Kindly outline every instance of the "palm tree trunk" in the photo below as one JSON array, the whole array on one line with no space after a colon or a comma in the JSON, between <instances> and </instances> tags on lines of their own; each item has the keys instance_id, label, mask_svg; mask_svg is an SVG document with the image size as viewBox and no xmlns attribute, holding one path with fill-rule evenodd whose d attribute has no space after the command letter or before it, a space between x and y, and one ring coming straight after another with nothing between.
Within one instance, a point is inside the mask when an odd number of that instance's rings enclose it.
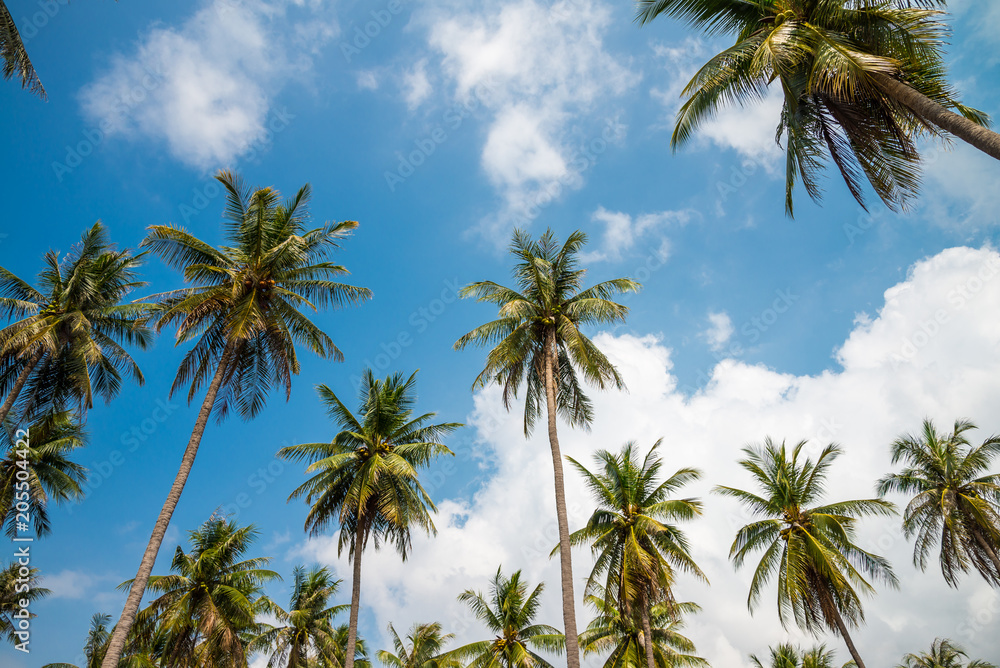
<instances>
[{"instance_id":1,"label":"palm tree trunk","mask_svg":"<svg viewBox=\"0 0 1000 668\"><path fill-rule=\"evenodd\" d=\"M1000 160L1000 134L983 127L958 114L953 112L902 82L883 74L873 74L874 79L880 88L892 98L906 106L923 118L994 158Z\"/></svg>"},{"instance_id":2,"label":"palm tree trunk","mask_svg":"<svg viewBox=\"0 0 1000 668\"><path fill-rule=\"evenodd\" d=\"M653 646L650 619L650 606L644 595L642 606L642 620L644 645L647 665L647 668L655 668L654 661Z\"/></svg>"},{"instance_id":3,"label":"palm tree trunk","mask_svg":"<svg viewBox=\"0 0 1000 668\"><path fill-rule=\"evenodd\" d=\"M345 654L345 668L354 668L355 659L361 582L361 563L364 535L364 531L359 520L356 532L353 559L353 577L351 606L349 620L348 639Z\"/></svg>"},{"instance_id":4,"label":"palm tree trunk","mask_svg":"<svg viewBox=\"0 0 1000 668\"><path fill-rule=\"evenodd\" d=\"M154 529L141 561L137 575L131 586L121 617L109 642L108 649L102 664L102 668L117 668L122 654L127 636L133 623L165 533L191 470L206 426L229 361L231 348L227 346L206 394L180 465L178 472L155 524Z\"/></svg>"},{"instance_id":5,"label":"palm tree trunk","mask_svg":"<svg viewBox=\"0 0 1000 668\"><path fill-rule=\"evenodd\" d=\"M26 382L31 372L37 365L43 354L43 350L39 348L29 360L25 367L19 375L0 409L0 425L4 421L12 408L19 394Z\"/></svg>"},{"instance_id":6,"label":"palm tree trunk","mask_svg":"<svg viewBox=\"0 0 1000 668\"><path fill-rule=\"evenodd\" d=\"M553 463L558 530L565 641L567 656L567 668L580 668L577 626L576 625L571 554L565 496L563 467L557 432L557 409L555 379L555 372L557 361L555 337L555 331L551 329L547 333L544 376L547 407L548 433Z\"/></svg>"},{"instance_id":7,"label":"palm tree trunk","mask_svg":"<svg viewBox=\"0 0 1000 668\"><path fill-rule=\"evenodd\" d=\"M821 596L826 599L830 613L837 628L839 633L845 642L857 668L866 668L852 640L844 622L830 595L826 590L821 588Z\"/></svg>"},{"instance_id":8,"label":"palm tree trunk","mask_svg":"<svg viewBox=\"0 0 1000 668\"><path fill-rule=\"evenodd\" d=\"M1000 573L1000 560L993 546L987 541L985 539L979 531L975 531L975 536L981 547L986 551L994 565L999 575Z\"/></svg>"}]
</instances>

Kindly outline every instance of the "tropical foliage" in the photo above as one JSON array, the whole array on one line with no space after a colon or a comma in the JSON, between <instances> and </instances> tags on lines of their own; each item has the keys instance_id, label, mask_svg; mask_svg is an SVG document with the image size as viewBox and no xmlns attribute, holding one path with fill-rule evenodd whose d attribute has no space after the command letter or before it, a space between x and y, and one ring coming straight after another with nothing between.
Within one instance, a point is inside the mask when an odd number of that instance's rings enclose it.
<instances>
[{"instance_id":1,"label":"tropical foliage","mask_svg":"<svg viewBox=\"0 0 1000 668\"><path fill-rule=\"evenodd\" d=\"M41 587L39 579L40 572L38 568L22 566L16 559L0 571L0 634L8 642L15 645L22 640L15 634L19 630L18 623L19 619L14 615L20 615L23 609L22 602L27 601L30 616L29 621L37 616L34 612L30 612L31 604L40 600L51 593L48 589ZM27 568L27 573L22 576L20 568Z\"/></svg>"},{"instance_id":2,"label":"tropical foliage","mask_svg":"<svg viewBox=\"0 0 1000 668\"><path fill-rule=\"evenodd\" d=\"M401 639L391 623L388 627L394 651L380 650L376 656L382 664L391 668L461 668L461 663L454 659L442 658L445 645L454 638L454 634L443 633L441 624L437 622L422 624L415 624L407 635L405 641Z\"/></svg>"},{"instance_id":3,"label":"tropical foliage","mask_svg":"<svg viewBox=\"0 0 1000 668\"><path fill-rule=\"evenodd\" d=\"M997 554L1000 549L1000 476L987 472L1000 451L1000 436L992 436L974 448L963 434L977 427L967 420L956 421L951 434L938 434L931 420L924 420L921 434L902 436L892 444L892 464L903 461L907 466L900 472L886 475L878 482L878 494L897 492L913 495L903 514L903 529L907 537L915 536L914 563L925 571L932 550L940 544L939 562L947 584L957 588L959 576L973 567L987 582L1000 587L1000 559Z\"/></svg>"},{"instance_id":4,"label":"tropical foliage","mask_svg":"<svg viewBox=\"0 0 1000 668\"><path fill-rule=\"evenodd\" d=\"M755 655L750 656L752 664L757 668L835 668L833 651L822 645L806 650L801 649L791 644L782 644L775 647L771 647L767 662L763 661Z\"/></svg>"},{"instance_id":5,"label":"tropical foliage","mask_svg":"<svg viewBox=\"0 0 1000 668\"><path fill-rule=\"evenodd\" d=\"M46 93L29 58L22 39L11 15L4 1L0 0L0 55L3 59L3 76L6 81L14 77L19 79L23 88L39 95L42 99L46 99Z\"/></svg>"},{"instance_id":6,"label":"tropical foliage","mask_svg":"<svg viewBox=\"0 0 1000 668\"><path fill-rule=\"evenodd\" d=\"M996 668L995 664L982 660L976 660L968 661L968 656L962 648L948 639L939 639L933 641L930 651L926 652L907 654L897 668Z\"/></svg>"}]
</instances>

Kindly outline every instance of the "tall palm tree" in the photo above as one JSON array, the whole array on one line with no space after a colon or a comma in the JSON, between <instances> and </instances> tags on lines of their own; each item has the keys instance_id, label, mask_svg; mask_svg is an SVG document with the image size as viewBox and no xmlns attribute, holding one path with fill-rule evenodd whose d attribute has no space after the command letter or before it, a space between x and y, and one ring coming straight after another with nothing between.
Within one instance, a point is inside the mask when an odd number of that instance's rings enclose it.
<instances>
[{"instance_id":1,"label":"tall palm tree","mask_svg":"<svg viewBox=\"0 0 1000 668\"><path fill-rule=\"evenodd\" d=\"M858 518L868 516L890 516L895 513L894 505L882 499L844 501L819 505L829 467L842 451L835 443L825 446L814 464L808 457L799 460L807 441L799 442L789 454L783 441L779 446L767 437L762 447L748 446L742 449L746 457L738 463L752 475L762 495L729 487L715 487L717 493L737 499L758 519L738 531L730 552L734 565L740 567L751 553L763 549L764 553L753 575L748 601L749 609L753 611L767 582L776 574L778 582L777 606L782 625L786 627L790 616L800 628L817 635L825 626L843 638L858 668L865 666L848 632L848 626L858 626L865 618L858 592L870 594L875 590L862 573L896 588L899 584L887 560L855 545L855 526Z\"/></svg>"},{"instance_id":2,"label":"tall palm tree","mask_svg":"<svg viewBox=\"0 0 1000 668\"><path fill-rule=\"evenodd\" d=\"M656 603L673 601L671 590L675 577L675 567L707 580L690 555L688 541L675 521L692 519L701 513L701 502L695 499L670 499L671 494L701 475L696 469L682 468L664 482L657 482L663 461L656 455L662 439L656 442L641 462L633 442L626 443L618 454L601 449L594 454L594 459L603 470L595 474L570 457L566 457L583 476L598 506L584 528L570 535L572 545L589 544L596 558L594 567L586 586L585 593L600 592L608 605L614 605L623 619L639 618L645 639L652 637L651 611ZM643 643L647 668L656 668L653 643Z\"/></svg>"},{"instance_id":3,"label":"tall palm tree","mask_svg":"<svg viewBox=\"0 0 1000 668\"><path fill-rule=\"evenodd\" d=\"M750 656L752 664L757 668L834 668L834 652L825 648L824 644L807 650L803 650L791 644L782 644L775 647L771 647L769 659L767 664L755 655Z\"/></svg>"},{"instance_id":4,"label":"tall palm tree","mask_svg":"<svg viewBox=\"0 0 1000 668\"><path fill-rule=\"evenodd\" d=\"M15 430L9 420L0 431L0 525L5 526L5 533L12 538L17 535L18 504L27 503L30 509L31 524L37 537L50 532L49 504L80 499L83 495L82 485L86 482L86 469L68 458L69 453L85 444L86 433L72 413L64 411L44 416L26 430Z\"/></svg>"},{"instance_id":5,"label":"tall palm tree","mask_svg":"<svg viewBox=\"0 0 1000 668\"><path fill-rule=\"evenodd\" d=\"M711 35L734 35L735 44L710 59L686 86L671 143L676 149L725 104L747 105L762 100L771 82L779 81L784 98L776 139L784 137L786 150L786 210L792 214L792 190L799 179L815 200L822 193L816 178L830 157L856 200L863 205L862 183L865 178L889 208L904 208L919 186L919 157L915 140L922 135L954 136L1000 160L1000 136L986 128L988 116L959 102L957 93L947 80L941 47L949 35L943 12L929 7L946 3L940 0L638 0L638 20L644 24L662 15L681 19Z\"/></svg>"},{"instance_id":6,"label":"tall palm tree","mask_svg":"<svg viewBox=\"0 0 1000 668\"><path fill-rule=\"evenodd\" d=\"M548 422L548 436L551 449L560 550L561 584L568 667L578 668L580 664L568 523L565 500L563 467L557 432L557 413L574 426L588 426L592 419L592 406L582 389L579 375L604 390L609 384L624 390L624 384L616 368L581 330L584 326L624 321L629 309L611 300L619 294L638 291L641 285L628 278L614 279L583 289L584 270L579 268L579 253L588 238L580 231L573 232L561 247L550 229L537 242L523 231L515 230L509 252L518 260L512 271L517 289L507 288L491 281L472 283L459 294L499 306L499 318L473 329L455 343L456 350L470 345L491 346L484 369L473 384L473 390L495 382L503 387L504 406L509 410L521 387L525 385L524 432L529 435L544 406Z\"/></svg>"},{"instance_id":7,"label":"tall palm tree","mask_svg":"<svg viewBox=\"0 0 1000 668\"><path fill-rule=\"evenodd\" d=\"M269 654L268 668L306 668L311 658L324 660L339 666L337 658L336 628L332 625L335 617L349 607L348 605L331 605L331 600L337 593L341 580L335 579L327 568L307 569L303 566L296 566L293 571L293 586L288 611L274 604L267 612L276 617L281 626L266 624L250 646L251 651Z\"/></svg>"},{"instance_id":8,"label":"tall palm tree","mask_svg":"<svg viewBox=\"0 0 1000 668\"><path fill-rule=\"evenodd\" d=\"M632 668L648 662L647 647L651 648L656 668L709 668L707 660L692 654L696 650L693 642L678 631L684 626L680 615L699 611L699 606L689 602L660 602L653 605L649 611L649 629L644 629L645 623L635 616L622 615L617 606L609 604L604 595L590 595L585 600L596 610L597 615L579 637L585 655L610 653L603 668ZM651 638L652 642L647 643L645 638Z\"/></svg>"},{"instance_id":9,"label":"tall palm tree","mask_svg":"<svg viewBox=\"0 0 1000 668\"><path fill-rule=\"evenodd\" d=\"M411 546L411 527L416 526L430 533L437 533L429 514L437 510L418 479L418 469L427 465L438 455L454 453L438 440L462 425L458 423L427 424L436 413L414 415L416 371L406 379L400 372L379 380L367 368L362 379L357 417L325 384L316 388L329 414L341 430L330 443L308 443L282 448L277 455L291 460L311 462L305 472L315 474L291 493L289 500L303 496L311 506L304 526L311 535L317 535L334 523L339 524L338 554L345 546L353 563L352 597L345 668L353 668L361 583L361 556L370 538L378 550L382 542L392 543L404 561Z\"/></svg>"},{"instance_id":10,"label":"tall palm tree","mask_svg":"<svg viewBox=\"0 0 1000 668\"><path fill-rule=\"evenodd\" d=\"M443 634L441 623L433 622L424 624L415 624L406 638L407 643L402 640L390 622L388 629L391 635L395 653L384 650L377 651L377 657L382 664L391 668L461 668L461 662L441 657L445 645L454 638L454 634Z\"/></svg>"},{"instance_id":11,"label":"tall palm tree","mask_svg":"<svg viewBox=\"0 0 1000 668\"><path fill-rule=\"evenodd\" d=\"M993 587L1000 585L1000 475L987 473L994 457L1000 454L1000 436L991 436L978 446L972 448L964 433L977 427L967 420L956 420L951 434L938 434L931 420L924 419L922 434L901 436L892 445L892 464L905 461L906 467L901 472L885 475L877 484L878 493L899 492L913 495L904 512L903 529L907 537L915 536L914 563L925 571L930 553L940 543L940 562L943 575L950 586L957 587L959 576L973 566Z\"/></svg>"},{"instance_id":12,"label":"tall palm tree","mask_svg":"<svg viewBox=\"0 0 1000 668\"><path fill-rule=\"evenodd\" d=\"M468 668L552 668L552 664L533 650L541 650L561 654L565 644L564 636L556 628L543 624L533 624L540 604L539 598L545 583L538 584L529 595L527 583L521 580L521 570L516 571L510 578L505 578L499 568L491 583L489 599L481 593L466 589L457 599L467 603L475 616L486 625L490 633L495 634L496 638L471 643L447 652L445 658L462 660Z\"/></svg>"},{"instance_id":13,"label":"tall palm tree","mask_svg":"<svg viewBox=\"0 0 1000 668\"><path fill-rule=\"evenodd\" d=\"M39 569L34 567L28 567L29 573L23 577L20 573L20 569L24 566L16 560L0 571L0 634L10 643L16 645L21 641L16 634L18 630L18 619L13 616L20 613L23 608L21 602L27 599L30 619L38 616L29 610L32 604L51 593L48 589L41 587L39 583Z\"/></svg>"},{"instance_id":14,"label":"tall palm tree","mask_svg":"<svg viewBox=\"0 0 1000 668\"><path fill-rule=\"evenodd\" d=\"M164 634L163 663L179 668L192 668L205 665L221 665L246 668L248 657L247 645L258 630L256 616L274 606L262 593L265 583L281 578L276 572L263 568L270 558L243 558L259 534L253 525L239 527L233 522L213 516L196 530L189 532L191 551L187 553L178 545L171 566L172 575L150 576L147 587L160 595L136 616L135 637L139 642L148 642L158 631ZM133 585L131 579L120 587L127 590Z\"/></svg>"},{"instance_id":15,"label":"tall palm tree","mask_svg":"<svg viewBox=\"0 0 1000 668\"><path fill-rule=\"evenodd\" d=\"M251 419L263 409L270 388L281 385L289 397L292 377L301 367L294 347L297 342L323 358L342 359L342 354L330 338L298 309L354 305L370 298L370 290L334 281L348 270L325 259L358 224L352 220L307 230L309 186L303 186L294 197L282 204L279 193L271 188L248 188L233 172L221 171L216 177L226 191L225 230L230 244L217 249L176 226L152 226L142 245L182 272L193 287L157 295L156 330L177 324L177 345L198 339L181 363L170 394L189 383L189 403L207 382L206 393L176 476L159 515L111 641L104 668L116 667L165 533L193 465L210 413L221 422L234 407L244 419Z\"/></svg>"},{"instance_id":16,"label":"tall palm tree","mask_svg":"<svg viewBox=\"0 0 1000 668\"><path fill-rule=\"evenodd\" d=\"M917 654L911 653L904 656L902 661L896 668L996 668L996 665L984 660L973 660L966 663L968 655L962 648L948 639L942 639L938 638L933 641L930 651Z\"/></svg>"},{"instance_id":17,"label":"tall palm tree","mask_svg":"<svg viewBox=\"0 0 1000 668\"><path fill-rule=\"evenodd\" d=\"M153 339L145 321L149 307L141 303L121 303L132 291L144 285L137 277L137 269L141 264L141 255L133 255L129 249L119 250L110 242L106 228L98 221L82 235L81 241L61 260L57 251L51 250L44 255L45 268L38 274L38 288L32 286L0 266L0 313L15 321L0 331L0 391L6 396L0 410L0 424L5 420L16 402L21 402L21 418L32 419L40 412L64 410L71 400L79 403L81 411L91 407L93 392L109 402L120 391L123 372L143 384L143 374L123 346L132 344L144 350Z\"/></svg>"},{"instance_id":18,"label":"tall palm tree","mask_svg":"<svg viewBox=\"0 0 1000 668\"><path fill-rule=\"evenodd\" d=\"M22 87L40 96L43 100L47 99L46 93L31 63L21 37L4 1L0 0L0 55L4 59L3 76L6 81L15 76L20 79Z\"/></svg>"}]
</instances>

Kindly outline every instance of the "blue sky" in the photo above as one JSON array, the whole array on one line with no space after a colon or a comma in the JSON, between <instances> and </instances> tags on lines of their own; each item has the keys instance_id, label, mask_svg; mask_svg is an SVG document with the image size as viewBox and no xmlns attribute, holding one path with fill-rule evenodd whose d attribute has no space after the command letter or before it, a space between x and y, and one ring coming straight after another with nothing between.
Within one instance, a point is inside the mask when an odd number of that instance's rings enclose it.
<instances>
[{"instance_id":1,"label":"blue sky","mask_svg":"<svg viewBox=\"0 0 1000 668\"><path fill-rule=\"evenodd\" d=\"M638 28L631 5L598 0L332 3L315 0L220 0L102 3L8 1L50 99L44 103L10 83L2 87L5 223L0 230L0 264L25 278L36 274L45 249L67 249L99 218L122 246L136 247L148 225L172 222L220 243L222 199L210 175L223 166L289 195L308 181L314 219L361 221L338 255L354 283L374 290L370 304L316 316L347 356L343 365L306 357L289 402L276 395L258 420L211 425L156 566L162 574L175 547L220 505L261 530L258 548L287 579L296 562L326 562L348 577L329 540L305 540L303 503L285 503L303 472L273 458L281 445L327 439L333 435L312 387L321 382L353 398L353 381L367 365L382 373L419 369L420 408L469 425L455 437L456 463L429 471L442 512L436 540L418 540L406 565L387 552L367 560L361 632L380 648L386 626L438 619L465 640L476 636L454 599L465 588L483 589L499 563L548 582L543 621L560 625L555 565L544 556L551 490L547 445L537 436L525 443L514 415L498 413L496 392L470 392L484 353L452 351L455 339L493 314L484 306L456 300L457 287L478 279L508 280L506 246L513 226L589 233L587 265L591 282L625 274L643 281L626 325L598 335L627 373L629 395L594 394L600 417L589 435L564 429L567 452L584 461L592 450L634 439L647 446L662 435L668 467L700 465L709 486L742 481L732 463L741 444L765 437L841 441L847 450L833 489L865 497L888 464L887 444L927 415L945 425L963 415L996 432L999 282L992 282L1000 198L996 163L963 146L928 145L923 194L909 214L862 210L832 173L820 206L798 191L796 219L784 216L780 154L774 145L775 103L720 114L692 143L672 155L668 142L679 90L717 46L669 20ZM77 658L93 612L120 613L119 583L132 577L194 421L195 409L166 395L181 354L166 331L151 350L135 354L148 380L89 414L90 444L78 457L92 472L86 501L54 512L53 536L36 544L35 559L54 595L38 604L30 658L0 647L2 665L33 666ZM933 569L920 576L909 563L909 547L887 524L870 527L905 583L903 592L879 592L859 637L884 664L926 645L934 635L953 636L987 659L1000 656L996 641L976 632L975 610L1000 610L996 595L970 578L959 591L947 589ZM735 665L786 636L767 606L751 618L745 609L746 578L725 564L734 508L713 497L690 534L714 586L681 585L705 610L688 625L701 653L719 665ZM967 0L952 3L951 72L967 103L1000 117L997 58L1000 8ZM151 293L180 285L177 274L152 258L143 269ZM581 486L570 486L571 513L582 523L589 503ZM930 596L942 604L921 617L916 611ZM927 323L943 308L946 320L929 335ZM288 589L277 584L270 591L283 604Z\"/></svg>"}]
</instances>

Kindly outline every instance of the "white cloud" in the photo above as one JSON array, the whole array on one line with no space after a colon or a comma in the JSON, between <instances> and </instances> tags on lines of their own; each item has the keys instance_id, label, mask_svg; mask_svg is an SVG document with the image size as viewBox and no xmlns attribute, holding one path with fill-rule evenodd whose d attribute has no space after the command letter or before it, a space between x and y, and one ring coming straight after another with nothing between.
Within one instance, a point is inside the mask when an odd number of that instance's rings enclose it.
<instances>
[{"instance_id":1,"label":"white cloud","mask_svg":"<svg viewBox=\"0 0 1000 668\"><path fill-rule=\"evenodd\" d=\"M376 90L380 84L374 71L370 70L362 70L358 72L356 79L358 87L367 90Z\"/></svg>"},{"instance_id":2,"label":"white cloud","mask_svg":"<svg viewBox=\"0 0 1000 668\"><path fill-rule=\"evenodd\" d=\"M155 25L140 40L134 53L114 55L107 69L80 92L84 113L108 136L145 137L164 142L174 158L203 170L227 165L256 144L266 141L269 121L275 95L288 80L305 75L312 66L312 55L340 31L321 2L296 0L207 0L202 7L179 27Z\"/></svg>"},{"instance_id":3,"label":"white cloud","mask_svg":"<svg viewBox=\"0 0 1000 668\"><path fill-rule=\"evenodd\" d=\"M563 187L579 187L582 176L609 144L623 140L625 129L609 104L636 84L639 76L606 49L603 38L611 23L611 11L598 0L561 0L548 6L534 0L515 0L497 5L451 6L446 13L436 6L421 19L429 24L429 44L441 57L441 70L446 81L454 86L456 99L463 103L475 97L492 117L481 159L483 168L503 198L502 209L490 225L505 239L510 225L535 218L539 209L558 197Z\"/></svg>"},{"instance_id":4,"label":"white cloud","mask_svg":"<svg viewBox=\"0 0 1000 668\"><path fill-rule=\"evenodd\" d=\"M726 312L709 312L708 317L710 325L708 329L704 331L702 335L707 341L712 351L719 351L723 349L733 336L735 330L730 317Z\"/></svg>"},{"instance_id":5,"label":"white cloud","mask_svg":"<svg viewBox=\"0 0 1000 668\"><path fill-rule=\"evenodd\" d=\"M605 228L599 246L596 250L580 255L583 262L612 261L621 260L624 254L633 249L639 240L645 240L645 246L652 246L654 242L650 238L653 233L668 225L684 225L697 215L694 211L687 210L673 211L665 211L643 214L634 217L627 213L610 211L601 206L591 216L592 221L603 223ZM669 254L669 241L661 235L660 240L660 249L657 254L663 261Z\"/></svg>"},{"instance_id":6,"label":"white cloud","mask_svg":"<svg viewBox=\"0 0 1000 668\"><path fill-rule=\"evenodd\" d=\"M427 59L422 59L414 65L413 69L406 73L403 78L403 84L407 106L411 111L415 109L429 97L432 91L432 87L428 78L427 71Z\"/></svg>"},{"instance_id":7,"label":"white cloud","mask_svg":"<svg viewBox=\"0 0 1000 668\"><path fill-rule=\"evenodd\" d=\"M713 665L748 666L747 655L780 641L813 642L798 631L783 632L778 622L771 587L754 617L744 607L752 565L735 572L727 557L735 529L748 520L737 504L709 493L713 484L752 485L746 473L736 464L741 446L768 436L793 442L810 439L809 452L836 440L846 451L831 469L828 488L836 498L870 498L875 480L891 468L888 446L897 435L916 429L926 415L945 428L957 417L971 417L981 425L980 438L1000 430L995 408L1000 399L1000 319L1000 255L989 249L952 248L914 265L905 281L885 291L885 306L872 318L862 318L837 354L842 370L802 377L730 359L718 363L707 386L690 396L679 391L669 351L657 337L599 334L595 340L621 370L631 392L592 392L597 417L591 434L561 427L563 453L589 465L595 448L616 448L632 438L645 448L662 436L667 473L685 465L701 468L705 478L683 492L705 499L704 517L685 526L695 557L712 582L710 587L681 576L676 594L701 604L704 611L689 621L688 633ZM404 564L389 550L365 552L362 606L374 613L379 630L391 620L398 629L417 621L438 620L463 643L483 636L484 630L454 598L464 589L483 589L500 563L508 573L522 567L529 581L548 584L537 621L561 626L558 563L547 555L556 542L550 453L543 429L525 441L517 411L505 413L496 388L477 393L469 425L495 464L495 471L473 498L441 500L437 538L415 537L411 555ZM934 636L950 637L964 644L973 656L993 656L992 638L978 632L976 603L994 605L995 594L977 577L966 577L959 591L949 589L933 566L923 575L911 566L912 545L899 534L898 519L865 521L860 525L861 543L890 558L903 584L900 592L878 587L878 595L865 603L868 623L853 636L870 665L894 665L904 653L927 647ZM593 505L578 475L567 473L567 497L571 526L581 527ZM336 557L335 537L309 540L298 551L348 573L346 560ZM574 552L577 591L591 563L587 550ZM844 662L848 655L839 638L823 637ZM581 629L591 612L580 607Z\"/></svg>"},{"instance_id":8,"label":"white cloud","mask_svg":"<svg viewBox=\"0 0 1000 668\"><path fill-rule=\"evenodd\" d=\"M52 591L48 598L55 599L80 599L85 597L92 598L94 588L101 585L118 584L119 580L113 575L102 575L71 570L65 570L49 575L45 573L42 577L42 586Z\"/></svg>"}]
</instances>

